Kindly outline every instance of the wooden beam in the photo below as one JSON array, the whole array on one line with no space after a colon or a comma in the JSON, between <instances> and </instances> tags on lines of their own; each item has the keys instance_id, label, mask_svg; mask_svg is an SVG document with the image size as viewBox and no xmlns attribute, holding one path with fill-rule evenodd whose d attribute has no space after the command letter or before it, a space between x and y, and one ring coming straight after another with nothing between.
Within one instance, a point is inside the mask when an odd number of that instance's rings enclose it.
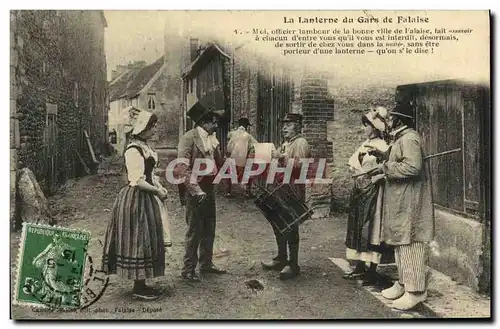
<instances>
[{"instance_id":1,"label":"wooden beam","mask_svg":"<svg viewBox=\"0 0 500 329\"><path fill-rule=\"evenodd\" d=\"M85 130L84 129L84 134L87 142L87 146L88 146L90 154L91 154L92 160L95 164L98 164L99 162L96 157L95 153L91 144L90 137L87 131Z\"/></svg>"}]
</instances>

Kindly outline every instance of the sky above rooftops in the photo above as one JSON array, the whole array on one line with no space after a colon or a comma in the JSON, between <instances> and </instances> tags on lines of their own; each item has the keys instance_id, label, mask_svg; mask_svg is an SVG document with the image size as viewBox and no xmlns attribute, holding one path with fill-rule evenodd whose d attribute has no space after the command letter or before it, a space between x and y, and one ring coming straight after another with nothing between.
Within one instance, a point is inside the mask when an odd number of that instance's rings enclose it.
<instances>
[{"instance_id":1,"label":"sky above rooftops","mask_svg":"<svg viewBox=\"0 0 500 329\"><path fill-rule=\"evenodd\" d=\"M133 61L145 60L149 65L164 54L164 14L160 11L105 11L105 15L108 25L105 32L105 47L107 59L108 79L111 80L111 70L115 69L117 65L125 65Z\"/></svg>"}]
</instances>

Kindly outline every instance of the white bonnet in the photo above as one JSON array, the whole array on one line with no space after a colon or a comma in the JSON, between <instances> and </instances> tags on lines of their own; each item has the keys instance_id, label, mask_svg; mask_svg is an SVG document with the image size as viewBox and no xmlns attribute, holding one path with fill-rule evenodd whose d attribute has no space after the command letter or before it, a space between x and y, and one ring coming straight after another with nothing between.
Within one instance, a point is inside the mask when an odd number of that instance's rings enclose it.
<instances>
[{"instance_id":1,"label":"white bonnet","mask_svg":"<svg viewBox=\"0 0 500 329\"><path fill-rule=\"evenodd\" d=\"M133 125L132 135L138 135L144 131L152 115L152 113L148 111L143 110L138 113L138 114Z\"/></svg>"},{"instance_id":2,"label":"white bonnet","mask_svg":"<svg viewBox=\"0 0 500 329\"><path fill-rule=\"evenodd\" d=\"M375 108L371 108L368 113L367 113L363 116L363 120L367 120L368 121L372 124L374 128L382 132L386 131L386 121L388 117L389 113L389 111L384 107L379 106Z\"/></svg>"}]
</instances>

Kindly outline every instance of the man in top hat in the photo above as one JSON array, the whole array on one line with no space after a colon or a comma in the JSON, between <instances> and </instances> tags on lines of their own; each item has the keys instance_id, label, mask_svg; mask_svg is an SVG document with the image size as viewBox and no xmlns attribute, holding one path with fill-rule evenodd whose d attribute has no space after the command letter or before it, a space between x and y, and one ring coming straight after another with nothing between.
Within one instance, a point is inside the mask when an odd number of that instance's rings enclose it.
<instances>
[{"instance_id":1,"label":"man in top hat","mask_svg":"<svg viewBox=\"0 0 500 329\"><path fill-rule=\"evenodd\" d=\"M283 124L282 131L285 141L281 147L279 154L274 154L274 158L278 158L285 164L289 161L294 161L290 182L283 182L290 188L296 189L299 193L303 202L305 202L305 185L292 181L299 178L302 164L299 159L311 157L311 153L309 145L306 139L301 135L302 125L302 115L297 113L288 113L282 121ZM296 224L288 234L283 235L273 226L278 249L278 255L269 262L262 262L263 269L280 271L279 276L280 280L285 280L290 279L300 274L300 268L298 264L299 238L299 228Z\"/></svg>"},{"instance_id":2,"label":"man in top hat","mask_svg":"<svg viewBox=\"0 0 500 329\"><path fill-rule=\"evenodd\" d=\"M422 149L422 139L418 132L413 129L414 117L412 104L398 104L390 114L388 124L391 129L391 135L393 143L388 153L384 156L386 160L372 175L383 173L385 177L385 187L383 199L383 239L385 243L395 247L395 257L399 278L392 287L382 291L382 296L388 299L394 300L393 307L402 310L409 310L421 302L425 301L427 296L426 267L428 256L428 245L434 238L435 226L430 177L430 172L424 160Z\"/></svg>"},{"instance_id":3,"label":"man in top hat","mask_svg":"<svg viewBox=\"0 0 500 329\"><path fill-rule=\"evenodd\" d=\"M198 102L186 113L195 123L195 127L184 134L180 139L178 146L178 158L187 159L187 163L177 165L174 171L177 177L185 177L183 185L185 190L186 220L188 227L185 239L185 248L184 265L182 271L182 277L189 282L196 282L200 281L195 272L196 267L199 261L201 273L209 273L222 274L227 272L216 267L212 261L216 222L216 211L213 181L217 173L217 168L221 167L223 161L215 133L219 122L225 111L214 111L206 108ZM193 166L197 159L206 159L202 161L215 163L211 174L201 176L196 179L192 179L193 171L202 170Z\"/></svg>"},{"instance_id":4,"label":"man in top hat","mask_svg":"<svg viewBox=\"0 0 500 329\"><path fill-rule=\"evenodd\" d=\"M238 128L230 132L228 136L227 154L228 158L234 159L237 171L238 181L242 179L247 159L250 152L254 144L258 143L256 139L248 132L251 124L248 118L243 117L238 120ZM251 180L249 179L245 189L245 196L250 197L251 195ZM231 189L232 185L230 180L226 188L226 197L231 197Z\"/></svg>"}]
</instances>

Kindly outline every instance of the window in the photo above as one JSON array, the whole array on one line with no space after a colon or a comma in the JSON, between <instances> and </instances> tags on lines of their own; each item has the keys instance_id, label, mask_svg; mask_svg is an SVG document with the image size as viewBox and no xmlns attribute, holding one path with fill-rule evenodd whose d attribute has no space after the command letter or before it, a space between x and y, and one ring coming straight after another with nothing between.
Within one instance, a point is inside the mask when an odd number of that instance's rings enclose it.
<instances>
[{"instance_id":1,"label":"window","mask_svg":"<svg viewBox=\"0 0 500 329\"><path fill-rule=\"evenodd\" d=\"M125 107L132 106L132 100L131 100L124 98L122 100L123 104L122 102L123 106L121 107Z\"/></svg>"},{"instance_id":2,"label":"window","mask_svg":"<svg viewBox=\"0 0 500 329\"><path fill-rule=\"evenodd\" d=\"M148 94L148 101L147 106L148 110L155 110L155 95L153 94Z\"/></svg>"},{"instance_id":3,"label":"window","mask_svg":"<svg viewBox=\"0 0 500 329\"><path fill-rule=\"evenodd\" d=\"M138 98L133 98L135 99L130 100L130 105L136 107L138 107Z\"/></svg>"}]
</instances>

